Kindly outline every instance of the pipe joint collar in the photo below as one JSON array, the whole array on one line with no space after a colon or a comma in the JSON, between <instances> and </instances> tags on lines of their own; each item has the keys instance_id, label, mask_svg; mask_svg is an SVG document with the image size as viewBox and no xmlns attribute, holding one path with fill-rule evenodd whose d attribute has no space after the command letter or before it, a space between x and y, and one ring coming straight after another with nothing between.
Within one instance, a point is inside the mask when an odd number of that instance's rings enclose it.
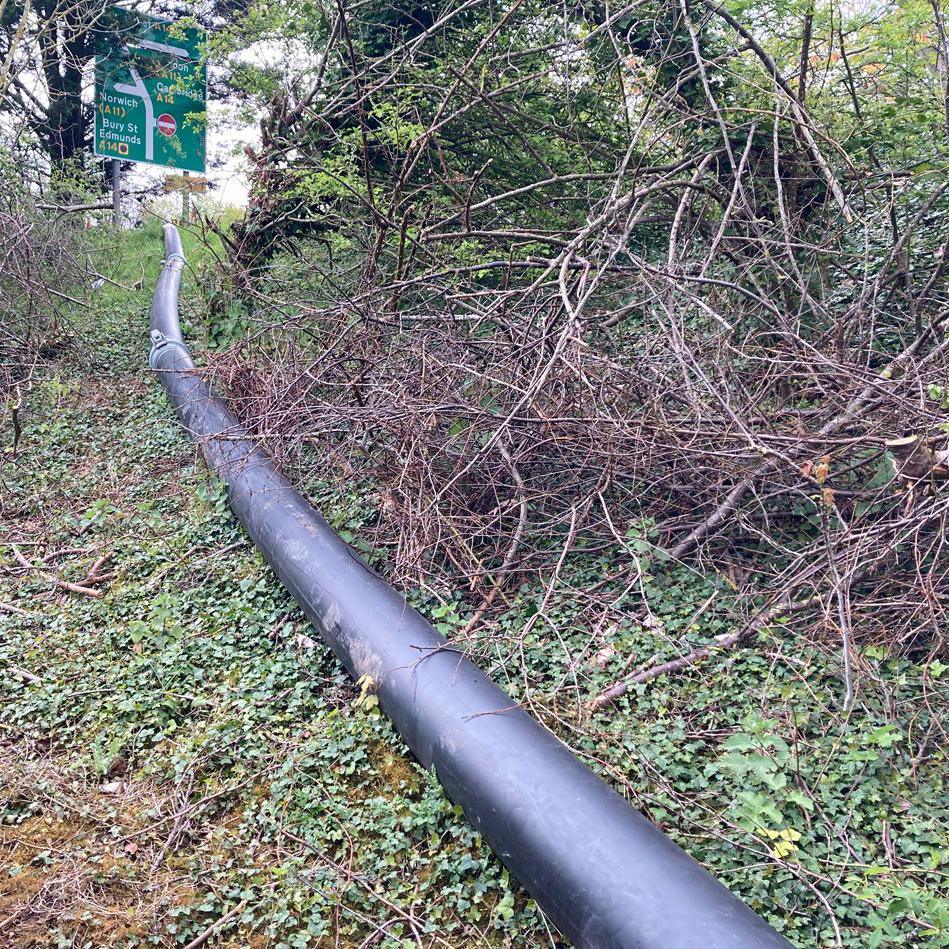
<instances>
[{"instance_id":1,"label":"pipe joint collar","mask_svg":"<svg viewBox=\"0 0 949 949\"><path fill-rule=\"evenodd\" d=\"M170 347L178 348L186 357L190 357L190 352L187 346L183 341L167 336L159 330L153 329L150 333L151 342L152 344L149 352L148 361L149 367L153 370L158 370L157 362L162 353Z\"/></svg>"},{"instance_id":2,"label":"pipe joint collar","mask_svg":"<svg viewBox=\"0 0 949 949\"><path fill-rule=\"evenodd\" d=\"M169 254L164 258L163 265L166 268L173 268L177 270L183 270L186 260L186 258L182 254L175 252Z\"/></svg>"}]
</instances>

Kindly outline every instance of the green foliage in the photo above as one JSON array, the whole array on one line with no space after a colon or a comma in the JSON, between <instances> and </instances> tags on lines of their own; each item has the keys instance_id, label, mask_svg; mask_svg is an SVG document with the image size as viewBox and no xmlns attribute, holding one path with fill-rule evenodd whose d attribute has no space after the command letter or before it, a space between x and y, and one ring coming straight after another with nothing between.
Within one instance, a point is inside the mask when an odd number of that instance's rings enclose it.
<instances>
[{"instance_id":1,"label":"green foliage","mask_svg":"<svg viewBox=\"0 0 949 949\"><path fill-rule=\"evenodd\" d=\"M243 900L234 931L270 939L273 946L322 945L327 938L360 941L386 922L386 947L435 932L462 945L508 939L522 946L544 931L537 911L447 799L436 779L412 762L377 707L351 683L245 538L227 508L222 486L202 470L155 383L143 377L147 288L130 308L126 294L119 317L108 292L80 317L92 352L112 357L116 384L102 383L98 367L69 359L31 394L21 456L5 465L4 517L21 543L26 530L47 549L78 547L111 551L116 574L103 601L57 595L38 575L2 580L0 598L29 610L30 615L0 613L0 670L12 663L41 677L40 684L0 673L0 728L7 740L41 744L63 783L55 795L50 777L24 789L24 764L0 769L0 784L17 790L0 809L1 823L22 833L36 821L87 822L118 772L131 797L86 844L89 873L100 863L115 867L96 884L124 913L123 881L155 899L151 924L128 924L119 945L183 945ZM84 922L55 915L36 923L46 944L70 945L84 933L96 946L108 942L94 908ZM139 243L152 275L160 246L156 227L132 234L109 275L124 283L138 266ZM9 874L66 873L76 853L68 846L46 850L31 863L9 863ZM148 870L173 826L162 821L182 806L194 808L188 831L172 845L157 876ZM340 501L330 515L341 529L359 530L361 511ZM392 916L390 905L421 908L414 924ZM78 781L89 789L75 806L65 790ZM67 558L64 577L81 580L82 567ZM59 512L44 524L31 518L51 509ZM154 881L178 880L166 896ZM202 257L193 244L187 249L193 265ZM116 843L132 833L135 849Z\"/></svg>"},{"instance_id":2,"label":"green foliage","mask_svg":"<svg viewBox=\"0 0 949 949\"><path fill-rule=\"evenodd\" d=\"M36 820L86 820L119 773L129 800L107 812L82 858L98 888L113 880L183 887L171 897L159 896L144 931L130 929L125 944L183 945L236 906L226 938L289 947L363 940L384 928L383 946L401 946L436 935L455 945L544 945L547 929L538 911L428 774L412 761L378 708L371 680L350 683L229 515L222 486L207 477L143 366L145 313L160 254L155 223L130 233L93 235L97 266L120 283L145 282L136 297L109 283L72 316L84 345L36 383L30 396L20 456L5 457L3 515L14 540L36 542L36 554L76 547L111 551L115 575L101 601L58 593L40 573L3 575L0 599L29 613L0 613L0 668L28 671L0 676L0 727L6 740L50 760L59 775L23 785L32 752L4 775L3 822L25 830ZM465 634L477 603L445 586L409 590L409 599L643 811L798 945L949 945L949 905L946 900L944 697L937 692L946 664L870 646L862 655L860 708L841 715L837 662L780 620L762 632L757 649L718 653L696 670L634 686L614 705L591 715L585 702L635 669L675 658L732 630L738 611L731 580L669 561L652 516L625 520L607 549L580 538L559 574L555 596L533 575L503 595L500 616ZM246 237L279 219L298 259L276 257L267 278L293 285L312 278L315 304L356 297L367 281L375 226L397 278L406 246L430 267L478 267L498 255L498 242L476 233L420 251L428 222L481 189L496 196L549 174L565 176L538 201L518 195L505 201L491 226L531 229L531 237L502 247L508 260L546 261L561 234L581 227L615 183L610 178L627 145L615 70L628 67L645 89L683 79L675 107L697 103L699 80L679 67L691 44L676 5L656 4L615 23L637 60L622 64L601 30L605 5L574 4L576 37L594 37L582 56L553 58L545 51L564 29L549 3L531 2L458 15L414 56L398 60L399 79L363 102L345 55L327 59L326 87L341 98L330 123L279 124L288 107L283 71L241 66L234 73L247 95L271 103L274 191L267 217L240 222ZM839 73L811 109L844 140L850 157L939 161L943 152L931 59L919 55L925 6L914 1L868 20L847 14L857 80L866 107L858 117ZM334 25L320 4L248 4L245 17L212 39L217 55L258 42L284 44L316 61ZM311 478L305 487L340 534L384 573L392 551L366 540L382 518L383 486L357 468L348 482ZM395 43L426 31L442 4L367 3L350 37L367 86L387 75ZM184 319L211 350L245 335L256 315L222 285L203 298L212 256L187 234L185 251L201 280L187 280ZM750 155L765 168L771 160L773 95L754 80L760 69L746 49L728 67L743 83L712 79L740 150L748 114L763 115ZM768 50L790 71L807 3L731 5L731 10L769 22ZM873 356L898 352L909 329L897 299L874 325ZM468 61L476 94L430 135L441 93L458 81L456 65ZM660 137L652 156L671 163L704 145L712 120L704 115L687 138ZM484 446L489 435L453 406L445 427L451 447ZM11 859L10 877L70 869L61 849ZM869 247L868 267L889 254L882 203L866 234L846 238ZM504 17L510 39L509 71L493 70L482 46ZM829 305L844 312L864 289L862 272L825 289ZM645 303L615 327L615 353L636 342L650 307ZM949 211L936 201L921 246L934 255ZM63 945L79 940L72 922L49 917L42 936ZM649 260L665 252L655 230L643 228L628 239ZM823 526L816 495L794 513L804 536ZM893 213L901 228L924 200L910 185ZM615 623L596 622L588 590L610 601ZM89 556L65 557L61 576L81 582ZM491 418L506 411L500 395L488 390L476 402ZM925 391L934 409L946 410L945 386L936 380ZM563 549L557 530L532 542L542 553ZM615 578L618 557L635 564L636 585ZM86 786L75 807L58 793L72 781ZM760 223L776 212L772 195L762 186ZM832 11L819 7L815 30L829 36ZM299 334L322 356L319 324ZM886 459L877 459L871 487L889 479ZM813 331L816 316L801 303L801 333ZM148 851L146 860L123 848L131 834ZM497 289L501 277L487 271L476 289ZM310 276L317 253L331 277ZM487 318L474 343L493 339ZM703 35L712 54L722 37Z\"/></svg>"},{"instance_id":3,"label":"green foliage","mask_svg":"<svg viewBox=\"0 0 949 949\"><path fill-rule=\"evenodd\" d=\"M100 368L66 361L32 395L22 458L6 469L8 522L26 525L41 511L58 510L40 536L47 550L82 544L111 549L118 573L103 601L68 596L53 604L47 582L37 576L6 580L2 598L41 613L42 619L4 615L0 660L41 676L41 684L3 677L0 723L9 739L42 741L67 772L97 787L124 761L124 776L146 802L182 795L201 817L172 849L173 873L189 885L187 897L157 907L152 942L181 945L240 902L234 932L263 935L279 946L317 945L329 936L362 939L369 920L387 921L391 905L413 908L417 931L463 945L503 942L532 945L544 940L540 915L429 775L412 762L373 701L371 683L351 684L241 533L227 509L222 486L202 473L155 384L141 379L145 291L131 310L125 295L106 289L84 324L92 352L115 361L121 385L97 383ZM628 656L662 658L728 629L729 585L670 565L654 555L655 526L647 520L628 528L625 542L643 571L641 588L627 593L627 620L605 632L606 660L591 664L590 631L583 597L560 596L538 616L543 590L525 584L496 623L466 644L501 684L552 724L573 722L565 735L646 813L800 946L834 943L834 928L811 887L826 892L845 945L949 945L940 871L948 855L941 824L947 797L942 752L919 753L937 718L916 700L944 667L873 654L880 692L868 681L865 712L842 723L830 713L838 691L835 663L812 649L785 654L779 629L765 651L724 654L701 673L641 685L587 725L578 705L620 675ZM345 494L326 481L309 489L342 536L358 544L376 515L371 484ZM447 635L458 638L472 610L461 597L410 596ZM601 552L566 564L564 589L584 590L609 578L612 558ZM38 815L75 817L37 790L4 806L4 822L20 826ZM158 229L130 233L119 259L130 270L144 260L153 279ZM401 917L390 926L387 946L415 937ZM52 848L36 864L55 874L62 858ZM68 944L69 924L50 921L50 938ZM136 825L118 812L112 820L120 837ZM159 848L167 837L160 827L140 841ZM520 638L526 679L517 656L503 644ZM132 857L122 857L123 874L141 873ZM114 851L107 834L94 853ZM385 570L384 553L363 549Z\"/></svg>"}]
</instances>

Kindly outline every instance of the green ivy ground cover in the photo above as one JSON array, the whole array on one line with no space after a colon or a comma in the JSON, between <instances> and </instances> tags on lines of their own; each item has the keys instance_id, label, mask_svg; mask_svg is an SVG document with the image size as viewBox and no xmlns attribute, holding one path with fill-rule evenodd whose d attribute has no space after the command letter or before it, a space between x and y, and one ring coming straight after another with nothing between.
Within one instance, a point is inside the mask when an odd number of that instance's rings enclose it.
<instances>
[{"instance_id":1,"label":"green ivy ground cover","mask_svg":"<svg viewBox=\"0 0 949 949\"><path fill-rule=\"evenodd\" d=\"M555 945L545 920L377 712L356 702L359 694L243 535L144 366L147 307L160 256L158 227L122 234L120 253L102 250L100 266L119 283L143 282L134 293L106 284L75 317L75 346L50 365L30 393L19 453L3 455L0 608L0 936L18 946L184 945L221 920L209 943L236 947ZM946 666L876 653L861 656L859 701L849 716L841 713L837 656L800 644L790 623L768 631L757 649L721 655L692 673L654 680L590 717L581 704L613 681L628 655L666 655L670 642L704 642L727 627L727 612L711 610L690 622L721 581L645 562L645 581L657 623L643 624L631 601L628 621L610 631L610 654L592 665L583 590L607 578L607 558L588 557L566 565L562 592L522 636L545 591L525 586L469 646L494 676L664 830L799 946L949 946L944 734ZM374 515L377 491L327 482L308 486L333 525L352 539ZM50 575L81 584L92 562L110 553L101 599L65 592L37 571L20 570L10 544ZM407 593L449 636L461 633L474 608L462 599ZM186 309L198 324L197 274L185 273ZM189 237L185 252L197 263L205 252ZM579 687L565 688L585 654Z\"/></svg>"}]
</instances>

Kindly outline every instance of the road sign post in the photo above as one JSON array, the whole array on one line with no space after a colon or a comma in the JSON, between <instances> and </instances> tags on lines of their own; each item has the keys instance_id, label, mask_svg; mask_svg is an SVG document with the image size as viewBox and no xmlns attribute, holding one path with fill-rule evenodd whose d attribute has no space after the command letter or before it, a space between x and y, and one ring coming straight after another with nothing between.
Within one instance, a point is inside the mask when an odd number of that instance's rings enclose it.
<instances>
[{"instance_id":1,"label":"road sign post","mask_svg":"<svg viewBox=\"0 0 949 949\"><path fill-rule=\"evenodd\" d=\"M116 227L120 227L122 223L122 176L121 161L117 159L111 159L111 166L112 201L113 209L113 223Z\"/></svg>"},{"instance_id":2,"label":"road sign post","mask_svg":"<svg viewBox=\"0 0 949 949\"><path fill-rule=\"evenodd\" d=\"M191 190L189 186L186 186L182 191L182 220L185 224L189 224L191 220ZM189 174L186 170L184 173L185 178L189 178Z\"/></svg>"},{"instance_id":3,"label":"road sign post","mask_svg":"<svg viewBox=\"0 0 949 949\"><path fill-rule=\"evenodd\" d=\"M206 33L202 30L163 21L114 6L98 33L95 78L95 153L106 158L155 164L198 173L205 172L206 104L207 81L204 53Z\"/></svg>"}]
</instances>

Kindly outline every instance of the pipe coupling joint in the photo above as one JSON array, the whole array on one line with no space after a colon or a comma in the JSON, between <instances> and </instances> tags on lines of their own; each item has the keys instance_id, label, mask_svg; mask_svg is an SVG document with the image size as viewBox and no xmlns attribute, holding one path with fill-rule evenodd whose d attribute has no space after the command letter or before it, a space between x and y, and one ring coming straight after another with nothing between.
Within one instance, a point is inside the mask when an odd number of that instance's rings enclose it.
<instances>
[{"instance_id":1,"label":"pipe coupling joint","mask_svg":"<svg viewBox=\"0 0 949 949\"><path fill-rule=\"evenodd\" d=\"M170 347L178 348L183 352L186 357L190 357L190 351L183 341L167 336L157 329L153 329L150 333L151 345L148 358L149 367L153 370L158 370L157 362L161 354Z\"/></svg>"}]
</instances>

